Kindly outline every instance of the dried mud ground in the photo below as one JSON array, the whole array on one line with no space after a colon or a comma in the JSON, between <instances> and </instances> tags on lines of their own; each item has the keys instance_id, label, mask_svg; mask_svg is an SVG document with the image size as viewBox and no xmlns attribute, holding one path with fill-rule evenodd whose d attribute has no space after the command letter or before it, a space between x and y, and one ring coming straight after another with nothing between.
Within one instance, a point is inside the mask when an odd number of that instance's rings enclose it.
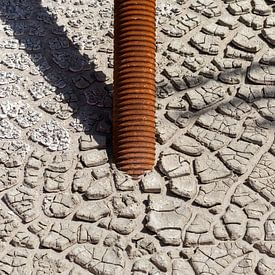
<instances>
[{"instance_id":1,"label":"dried mud ground","mask_svg":"<svg viewBox=\"0 0 275 275\"><path fill-rule=\"evenodd\" d=\"M157 11L157 141L156 169L135 182L115 169L111 157L111 120L113 49L112 0L0 0L0 249L0 274L25 275L82 275L86 274L109 275L164 275L275 275L275 145L274 141L275 121L275 0L197 0L187 1L159 0Z\"/></svg>"}]
</instances>

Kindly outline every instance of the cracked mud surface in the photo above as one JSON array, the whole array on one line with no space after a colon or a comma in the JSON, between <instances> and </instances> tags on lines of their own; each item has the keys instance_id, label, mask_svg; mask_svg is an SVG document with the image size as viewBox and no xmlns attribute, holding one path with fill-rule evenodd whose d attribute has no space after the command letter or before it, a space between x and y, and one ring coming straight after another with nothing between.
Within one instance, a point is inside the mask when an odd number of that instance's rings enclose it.
<instances>
[{"instance_id":1,"label":"cracked mud surface","mask_svg":"<svg viewBox=\"0 0 275 275\"><path fill-rule=\"evenodd\" d=\"M0 274L25 275L57 274L64 275L96 274L100 275L141 274L160 275L275 275L275 69L275 0L159 0L157 11L157 95L158 99L156 123L157 129L157 157L155 170L135 182L115 169L111 159L111 122L113 49L112 0L38 0L0 0L0 196Z\"/></svg>"}]
</instances>

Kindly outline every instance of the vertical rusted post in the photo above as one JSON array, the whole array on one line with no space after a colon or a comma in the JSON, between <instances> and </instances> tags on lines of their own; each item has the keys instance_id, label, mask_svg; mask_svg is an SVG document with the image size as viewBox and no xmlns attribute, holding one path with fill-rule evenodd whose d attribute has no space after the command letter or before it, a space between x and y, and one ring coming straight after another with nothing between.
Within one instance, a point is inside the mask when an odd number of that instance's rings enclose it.
<instances>
[{"instance_id":1,"label":"vertical rusted post","mask_svg":"<svg viewBox=\"0 0 275 275\"><path fill-rule=\"evenodd\" d=\"M155 18L156 0L114 0L114 82L113 105L113 150L114 160L118 168L133 177L137 177L143 174L144 172L153 168L155 159L155 104L156 98L155 94L156 90L155 85L155 63L156 43L155 30L156 32Z\"/></svg>"}]
</instances>

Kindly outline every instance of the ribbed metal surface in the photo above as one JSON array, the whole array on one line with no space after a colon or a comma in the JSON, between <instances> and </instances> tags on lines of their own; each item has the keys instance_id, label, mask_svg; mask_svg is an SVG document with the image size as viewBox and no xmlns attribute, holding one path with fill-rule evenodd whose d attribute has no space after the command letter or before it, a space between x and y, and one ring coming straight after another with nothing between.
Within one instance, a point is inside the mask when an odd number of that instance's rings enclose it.
<instances>
[{"instance_id":1,"label":"ribbed metal surface","mask_svg":"<svg viewBox=\"0 0 275 275\"><path fill-rule=\"evenodd\" d=\"M155 156L155 92L155 53L156 49L155 40L155 0L114 0L115 4L114 9L114 83L113 106L113 148L114 160L118 168L133 177L141 176L145 171L153 169Z\"/></svg>"}]
</instances>

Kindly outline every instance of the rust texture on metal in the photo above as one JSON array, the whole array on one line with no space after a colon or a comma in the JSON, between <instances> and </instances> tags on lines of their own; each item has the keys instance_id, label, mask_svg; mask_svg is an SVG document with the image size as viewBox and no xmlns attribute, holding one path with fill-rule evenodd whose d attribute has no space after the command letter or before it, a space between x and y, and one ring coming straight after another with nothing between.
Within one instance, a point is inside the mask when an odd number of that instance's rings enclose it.
<instances>
[{"instance_id":1,"label":"rust texture on metal","mask_svg":"<svg viewBox=\"0 0 275 275\"><path fill-rule=\"evenodd\" d=\"M113 149L114 161L119 169L133 177L137 177L143 174L144 172L153 168L155 160L155 104L156 100L155 75L155 70L156 40L155 33L156 29L155 18L156 0L114 0L114 82L113 105Z\"/></svg>"}]
</instances>

